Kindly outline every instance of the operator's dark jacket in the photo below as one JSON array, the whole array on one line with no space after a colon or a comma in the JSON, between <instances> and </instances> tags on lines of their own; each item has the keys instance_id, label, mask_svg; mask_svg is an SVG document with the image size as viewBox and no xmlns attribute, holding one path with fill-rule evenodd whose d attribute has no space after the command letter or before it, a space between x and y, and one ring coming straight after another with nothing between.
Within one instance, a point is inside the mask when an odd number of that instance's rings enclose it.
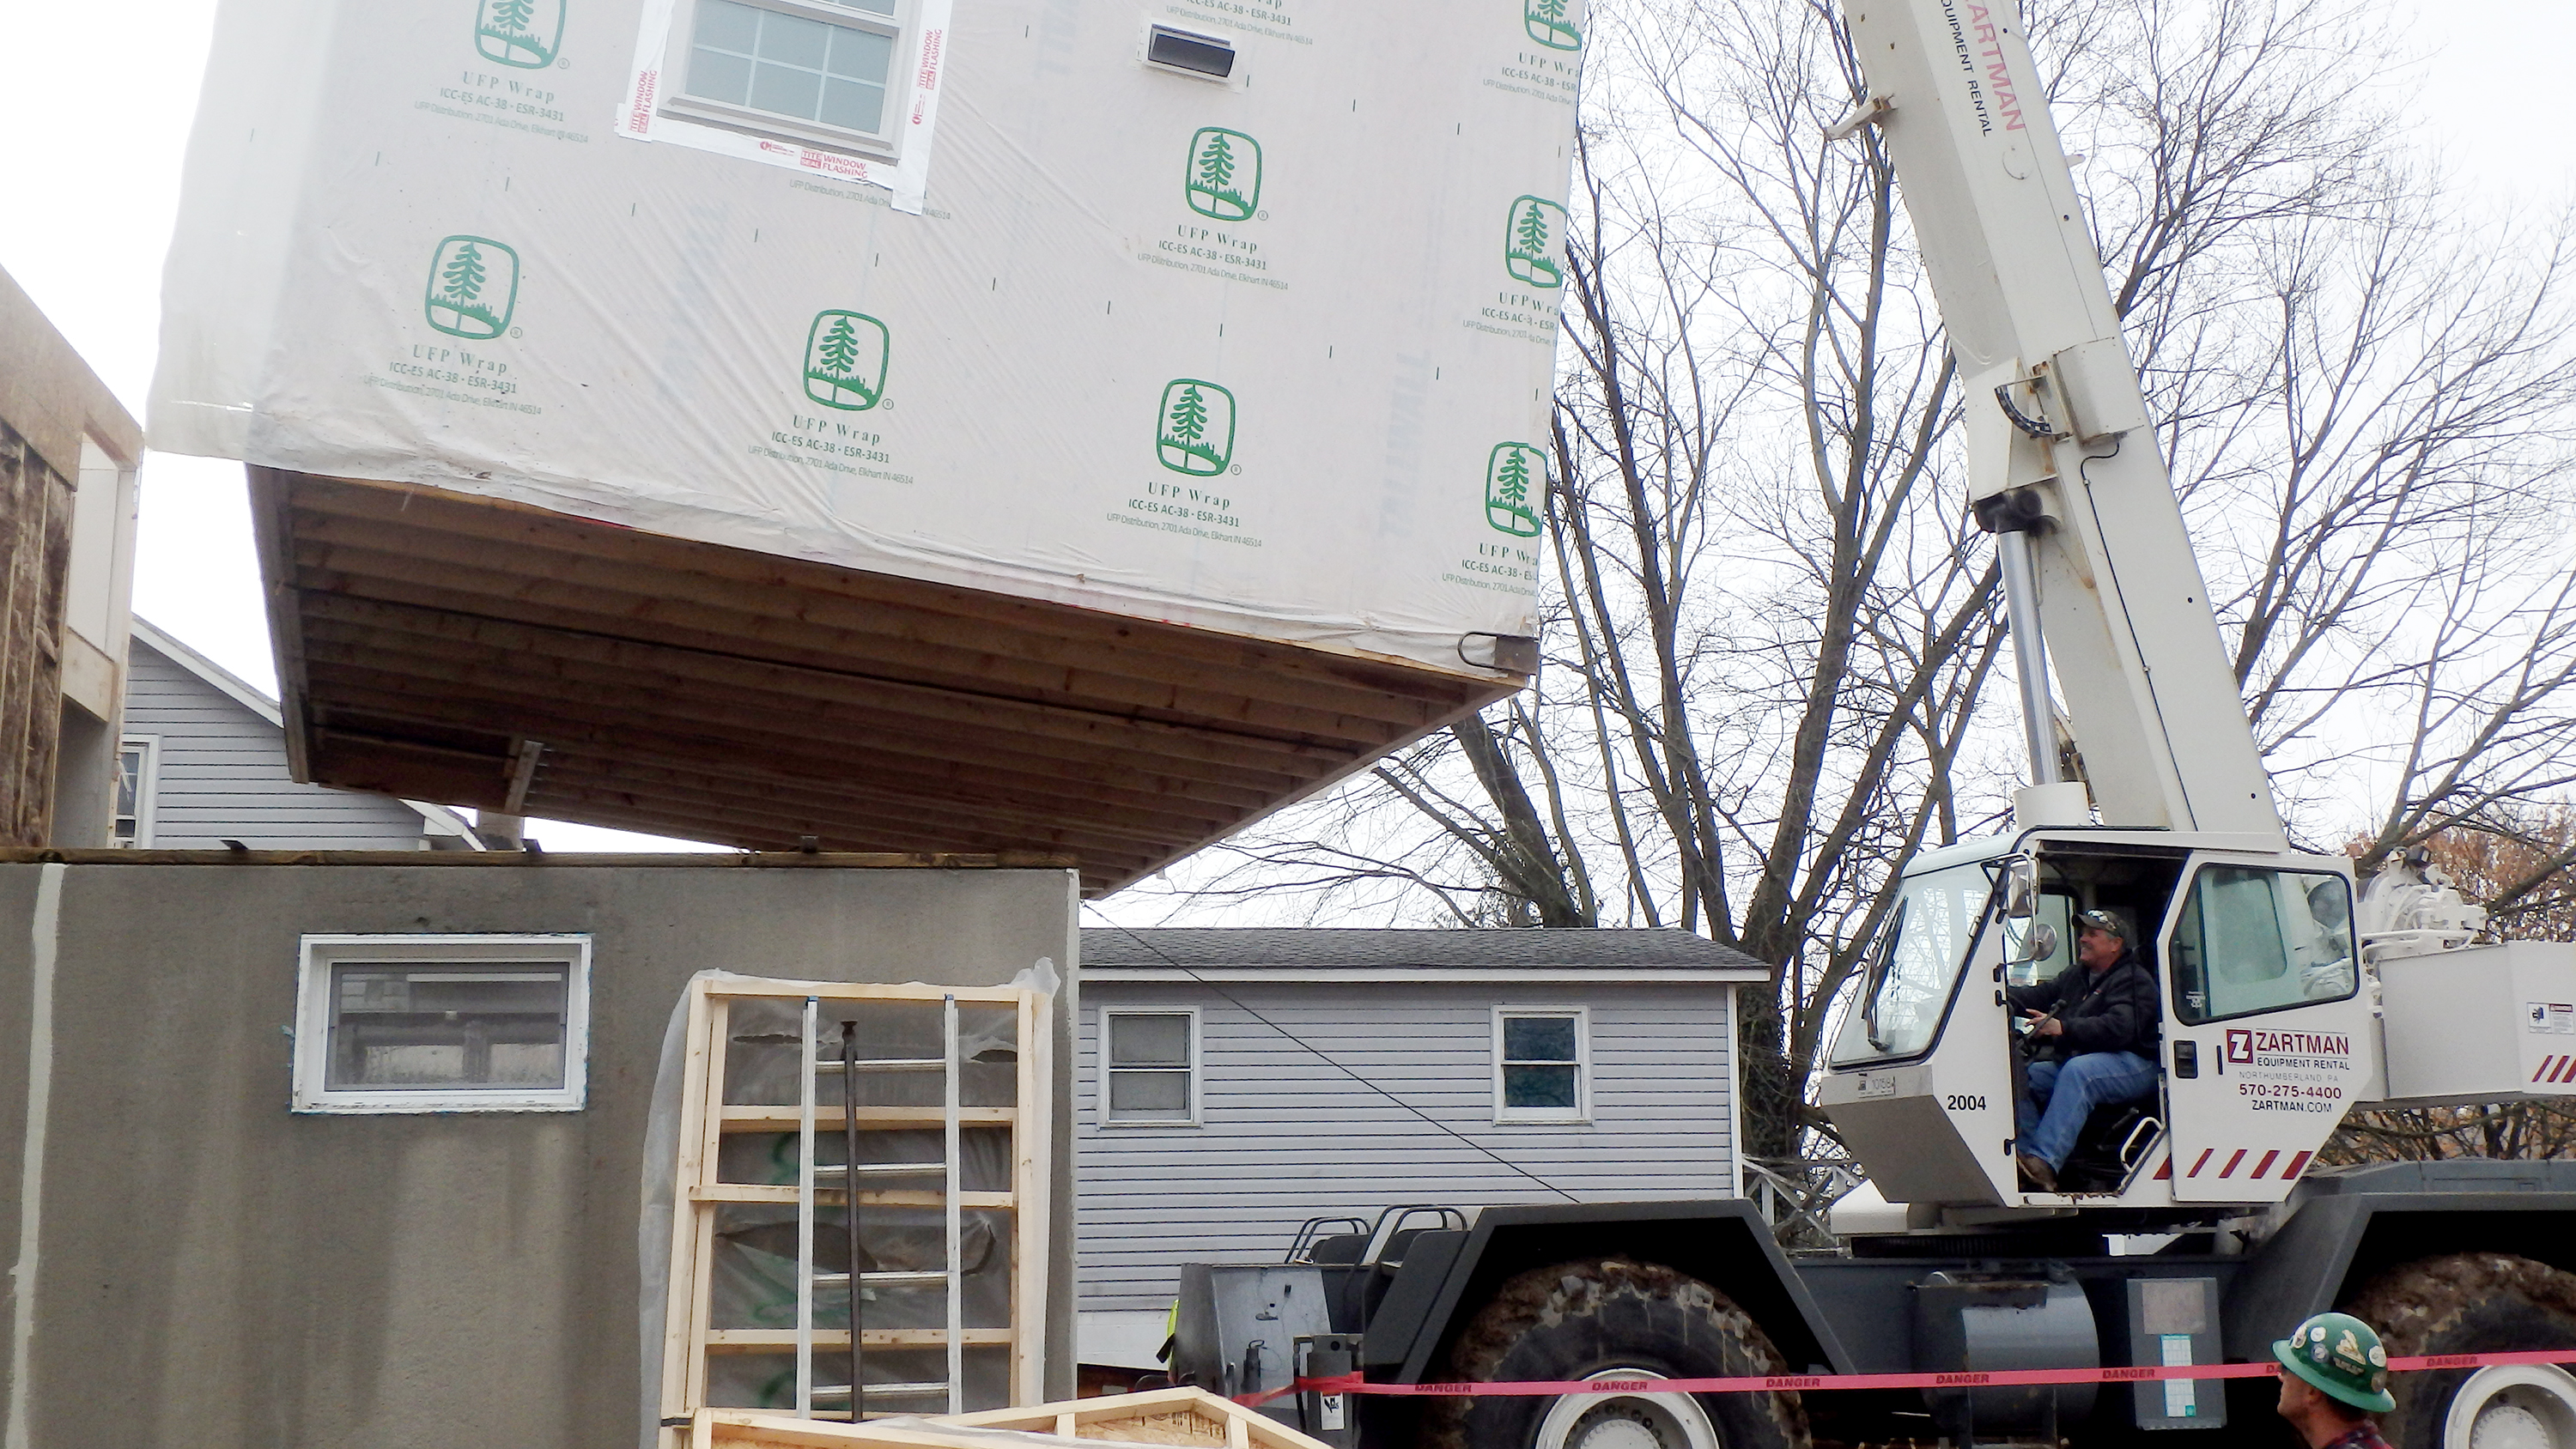
<instances>
[{"instance_id":1,"label":"operator's dark jacket","mask_svg":"<svg viewBox=\"0 0 2576 1449\"><path fill-rule=\"evenodd\" d=\"M2062 1035L2054 1038L2044 1055L2060 1059L2088 1053L2127 1051L2155 1060L2160 1016L2157 984L2153 973L2124 942L2121 956L2097 978L2079 961L2049 981L2007 988L2014 1009L2053 1011L2065 1027Z\"/></svg>"}]
</instances>

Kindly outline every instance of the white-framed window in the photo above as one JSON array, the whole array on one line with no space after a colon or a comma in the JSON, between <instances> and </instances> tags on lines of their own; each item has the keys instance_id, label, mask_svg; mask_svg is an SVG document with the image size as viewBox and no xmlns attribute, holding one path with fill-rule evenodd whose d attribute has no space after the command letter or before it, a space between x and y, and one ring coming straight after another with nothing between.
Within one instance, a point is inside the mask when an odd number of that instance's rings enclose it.
<instances>
[{"instance_id":1,"label":"white-framed window","mask_svg":"<svg viewBox=\"0 0 2576 1449\"><path fill-rule=\"evenodd\" d=\"M158 737L128 735L122 739L118 757L110 844L119 848L144 848L152 844L154 804L157 791Z\"/></svg>"},{"instance_id":2,"label":"white-framed window","mask_svg":"<svg viewBox=\"0 0 2576 1449\"><path fill-rule=\"evenodd\" d=\"M580 1110L585 1105L590 939L585 935L306 935L302 939L292 1087L293 1110L311 1113L369 1113Z\"/></svg>"},{"instance_id":3,"label":"white-framed window","mask_svg":"<svg viewBox=\"0 0 2576 1449\"><path fill-rule=\"evenodd\" d=\"M1497 1123L1580 1123L1590 1118L1588 1009L1581 1006L1498 1006L1493 1011L1494 1118Z\"/></svg>"},{"instance_id":4,"label":"white-framed window","mask_svg":"<svg viewBox=\"0 0 2576 1449\"><path fill-rule=\"evenodd\" d=\"M1199 1016L1196 1007L1169 1008L1103 1008L1101 1018L1101 1121L1104 1126L1195 1126L1199 1120Z\"/></svg>"},{"instance_id":5,"label":"white-framed window","mask_svg":"<svg viewBox=\"0 0 2576 1449\"><path fill-rule=\"evenodd\" d=\"M743 133L818 146L878 160L895 161L908 92L904 77L916 0L676 0L667 51L669 74L659 105L664 114Z\"/></svg>"}]
</instances>

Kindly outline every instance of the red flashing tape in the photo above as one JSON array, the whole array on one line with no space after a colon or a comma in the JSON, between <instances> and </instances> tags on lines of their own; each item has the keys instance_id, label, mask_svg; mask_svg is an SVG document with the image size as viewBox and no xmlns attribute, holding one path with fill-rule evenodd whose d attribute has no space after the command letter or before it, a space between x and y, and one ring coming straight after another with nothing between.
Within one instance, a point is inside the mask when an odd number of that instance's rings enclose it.
<instances>
[{"instance_id":1,"label":"red flashing tape","mask_svg":"<svg viewBox=\"0 0 2576 1449\"><path fill-rule=\"evenodd\" d=\"M2278 1371L2269 1361L2259 1363L1838 1375L1783 1375L1664 1379L1400 1384L1367 1382L1358 1374L1302 1379L1282 1388L1234 1397L1234 1401L1254 1408L1294 1392L1410 1396L1556 1396L1618 1392L1659 1393L1807 1392L1923 1388L1956 1388L2270 1377ZM2399 1372L2515 1364L2576 1364L2576 1348L2391 1358L2389 1369Z\"/></svg>"}]
</instances>

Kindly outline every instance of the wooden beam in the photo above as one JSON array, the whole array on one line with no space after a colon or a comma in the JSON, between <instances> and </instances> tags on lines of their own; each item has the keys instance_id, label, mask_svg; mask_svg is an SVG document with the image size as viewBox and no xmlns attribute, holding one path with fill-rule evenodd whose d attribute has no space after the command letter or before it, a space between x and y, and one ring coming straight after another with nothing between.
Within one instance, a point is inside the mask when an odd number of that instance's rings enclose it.
<instances>
[{"instance_id":1,"label":"wooden beam","mask_svg":"<svg viewBox=\"0 0 2576 1449\"><path fill-rule=\"evenodd\" d=\"M657 693L690 690L714 698L745 701L748 711L825 704L856 718L890 716L932 735L952 735L959 727L1010 736L1019 750L1033 757L1095 761L1126 755L1140 769L1171 773L1174 759L1187 760L1190 778L1236 784L1252 798L1266 798L1345 763L1350 751L1301 747L1296 769L1248 768L1229 740L1178 727L1088 716L1079 730L1052 729L1029 708L805 668L747 662L657 645L577 634L423 608L336 596L316 596L307 600L307 633L362 648L423 649L450 660L510 666L517 672L583 679L626 690L642 684Z\"/></svg>"},{"instance_id":2,"label":"wooden beam","mask_svg":"<svg viewBox=\"0 0 2576 1449\"><path fill-rule=\"evenodd\" d=\"M425 541L384 530L362 542L338 542L308 535L296 539L294 557L301 576L318 572L431 585L465 595L504 601L541 603L598 616L603 632L650 639L652 625L665 622L732 637L757 637L789 617L809 639L821 626L835 629L837 652L893 675L976 692L1166 712L1179 719L1225 721L1243 729L1285 729L1332 738L1364 738L1419 725L1438 708L1412 696L1280 680L1114 650L1070 661L1043 657L1063 650L1001 648L1027 642L989 635L974 639L972 628L888 632L880 611L874 633L859 627L872 611L854 602L819 599L738 599L715 603L677 577L661 593L651 591L658 579L614 581L598 577L608 566L461 541L443 556ZM915 639L911 632L957 636Z\"/></svg>"},{"instance_id":3,"label":"wooden beam","mask_svg":"<svg viewBox=\"0 0 2576 1449\"><path fill-rule=\"evenodd\" d=\"M1106 766L1014 756L998 741L959 735L938 739L845 723L807 705L791 705L754 727L734 705L672 693L653 695L569 681L514 677L496 666L459 664L424 653L387 654L315 636L307 641L308 671L324 701L346 695L348 685L427 706L426 685L439 685L436 717L458 725L494 725L565 750L586 742L607 751L688 763L755 749L778 761L800 760L814 779L861 778L969 799L987 797L1059 802L1067 808L1107 805L1135 815L1211 824L1238 818L1265 803L1263 796L1181 776L1153 775Z\"/></svg>"},{"instance_id":4,"label":"wooden beam","mask_svg":"<svg viewBox=\"0 0 2576 1449\"><path fill-rule=\"evenodd\" d=\"M1425 677L1449 680L1459 697L1485 692L1490 682L1472 669L1450 673L1407 660L1262 639L810 561L651 534L497 500L472 499L424 486L365 483L303 475L296 505L319 515L393 523L406 529L451 532L474 540L512 544L736 584L758 594L830 596L928 618L943 616L1050 639L1142 648L1158 657L1190 659L1213 667L1350 685L1369 693L1422 691Z\"/></svg>"},{"instance_id":5,"label":"wooden beam","mask_svg":"<svg viewBox=\"0 0 2576 1449\"><path fill-rule=\"evenodd\" d=\"M792 786L745 781L672 766L618 760L592 753L549 757L546 787L533 797L541 800L629 795L676 803L731 804L782 821L794 819L800 807L813 804L821 815L836 818L865 817L870 810L904 814L919 801L916 797L846 781L821 781ZM975 801L970 817L991 823L994 833L1035 840L1066 828L1064 815L1020 806L1007 801ZM1166 834L1146 825L1090 817L1076 833L1084 841L1129 841L1144 854L1162 843Z\"/></svg>"}]
</instances>

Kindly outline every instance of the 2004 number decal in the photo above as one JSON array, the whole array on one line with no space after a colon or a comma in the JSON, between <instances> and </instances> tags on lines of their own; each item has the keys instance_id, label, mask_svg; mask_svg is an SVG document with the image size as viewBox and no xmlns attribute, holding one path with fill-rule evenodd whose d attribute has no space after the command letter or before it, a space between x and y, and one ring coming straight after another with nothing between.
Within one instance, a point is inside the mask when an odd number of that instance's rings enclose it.
<instances>
[{"instance_id":1,"label":"2004 number decal","mask_svg":"<svg viewBox=\"0 0 2576 1449\"><path fill-rule=\"evenodd\" d=\"M1988 1099L1982 1095L1949 1094L1944 1098L1946 1110L1955 1112L1968 1111L1982 1111L1987 1109Z\"/></svg>"}]
</instances>

